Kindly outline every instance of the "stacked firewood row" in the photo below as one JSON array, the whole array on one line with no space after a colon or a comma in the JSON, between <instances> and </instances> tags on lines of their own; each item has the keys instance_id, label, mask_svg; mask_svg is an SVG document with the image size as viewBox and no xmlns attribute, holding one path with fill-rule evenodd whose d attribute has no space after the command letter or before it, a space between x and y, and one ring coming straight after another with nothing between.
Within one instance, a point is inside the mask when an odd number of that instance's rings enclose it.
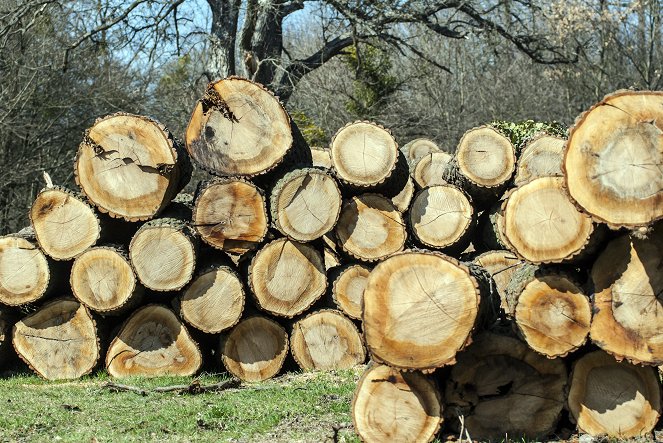
<instances>
[{"instance_id":1,"label":"stacked firewood row","mask_svg":"<svg viewBox=\"0 0 663 443\"><path fill-rule=\"evenodd\" d=\"M627 437L652 432L661 412L660 382L654 367L663 364L663 316L659 316L663 282L663 200L663 93L627 91L606 98L579 117L567 140L541 132L517 147L499 130L487 125L466 131L452 155L429 140L417 139L399 148L389 130L365 120L341 127L326 149L309 147L278 99L260 85L239 77L212 82L193 111L183 146L159 123L143 116L116 114L99 119L84 135L73 170L81 193L47 183L30 210L31 227L0 239L0 361L9 361L12 349L36 373L48 379L76 379L103 364L111 376L193 375L204 365L218 364L243 381L263 381L296 364L303 370L348 368L372 360L357 387L353 407L355 430L364 441L430 441L442 427L478 439L513 437L544 438L554 433L565 410L581 432ZM190 194L182 192L191 179L192 162L211 175Z\"/></svg>"}]
</instances>

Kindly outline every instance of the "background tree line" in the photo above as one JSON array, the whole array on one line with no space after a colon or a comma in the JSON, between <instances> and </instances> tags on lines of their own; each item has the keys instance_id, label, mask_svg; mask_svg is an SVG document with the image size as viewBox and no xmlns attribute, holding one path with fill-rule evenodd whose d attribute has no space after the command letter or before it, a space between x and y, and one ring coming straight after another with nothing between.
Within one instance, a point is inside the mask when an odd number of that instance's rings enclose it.
<instances>
[{"instance_id":1,"label":"background tree line","mask_svg":"<svg viewBox=\"0 0 663 443\"><path fill-rule=\"evenodd\" d=\"M264 83L280 95L312 144L325 145L338 128L355 119L371 119L391 128L401 145L414 137L428 137L452 151L465 129L494 120L523 120L558 121L569 126L580 112L608 93L619 88L658 89L663 88L663 1L558 0L551 2L523 0L466 1L437 0L79 0L0 0L0 223L3 234L27 225L25 215L37 190L42 187L41 174L46 169L57 183L73 185L72 164L83 131L98 117L118 110L155 116L181 138L194 104L209 80L232 74L242 75Z\"/></svg>"}]
</instances>

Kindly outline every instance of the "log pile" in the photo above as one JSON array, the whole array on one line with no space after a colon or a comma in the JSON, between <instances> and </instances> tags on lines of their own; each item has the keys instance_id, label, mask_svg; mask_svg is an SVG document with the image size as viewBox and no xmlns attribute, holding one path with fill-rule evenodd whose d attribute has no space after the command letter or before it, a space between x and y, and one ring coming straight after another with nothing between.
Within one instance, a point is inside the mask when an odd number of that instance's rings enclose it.
<instances>
[{"instance_id":1,"label":"log pile","mask_svg":"<svg viewBox=\"0 0 663 443\"><path fill-rule=\"evenodd\" d=\"M339 370L372 360L358 384L352 408L355 431L365 441L431 441L440 429L474 439L545 438L559 431L561 416L575 423L579 432L623 438L651 433L661 413L661 389L655 369L663 360L663 194L663 93L623 91L607 97L579 117L566 140L540 133L518 146L491 125L469 129L451 155L426 138L414 140L400 148L388 129L368 121L350 123L337 131L328 149L308 146L280 101L260 84L234 77L211 83L193 111L183 144L153 119L121 113L99 119L84 135L73 169L80 192L47 183L30 210L31 228L0 238L0 365L11 363L11 348L34 372L47 379L76 379L102 365L112 377L196 374L202 367L220 367L245 382L263 381L296 364L303 370ZM191 195L181 193L191 178L192 163L210 174Z\"/></svg>"}]
</instances>

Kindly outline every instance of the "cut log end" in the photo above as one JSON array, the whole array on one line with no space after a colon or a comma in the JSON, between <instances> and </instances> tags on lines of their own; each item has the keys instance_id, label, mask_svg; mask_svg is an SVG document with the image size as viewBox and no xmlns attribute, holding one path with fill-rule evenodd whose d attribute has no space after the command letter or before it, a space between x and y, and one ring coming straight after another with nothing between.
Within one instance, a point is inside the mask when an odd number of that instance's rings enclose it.
<instances>
[{"instance_id":1,"label":"cut log end","mask_svg":"<svg viewBox=\"0 0 663 443\"><path fill-rule=\"evenodd\" d=\"M333 284L332 295L336 304L345 314L354 319L361 319L362 315L363 296L366 286L369 273L371 269L363 265L355 264L346 267L340 271Z\"/></svg>"},{"instance_id":2,"label":"cut log end","mask_svg":"<svg viewBox=\"0 0 663 443\"><path fill-rule=\"evenodd\" d=\"M312 146L310 147L312 159L312 166L317 167L328 169L332 169L331 155L330 150L326 148L318 147L314 147Z\"/></svg>"},{"instance_id":3,"label":"cut log end","mask_svg":"<svg viewBox=\"0 0 663 443\"><path fill-rule=\"evenodd\" d=\"M476 186L489 188L501 186L510 179L515 169L516 160L515 151L509 139L496 130L490 127L479 127L467 131L460 140L455 156L459 172Z\"/></svg>"},{"instance_id":4,"label":"cut log end","mask_svg":"<svg viewBox=\"0 0 663 443\"><path fill-rule=\"evenodd\" d=\"M45 256L36 244L17 236L0 237L0 302L7 305L16 306L36 301L45 295L49 286L50 276L49 264Z\"/></svg>"},{"instance_id":5,"label":"cut log end","mask_svg":"<svg viewBox=\"0 0 663 443\"><path fill-rule=\"evenodd\" d=\"M431 186L447 184L444 178L444 173L452 156L445 152L432 152L426 155L425 155L417 162L412 175L416 184L422 189Z\"/></svg>"},{"instance_id":6,"label":"cut log end","mask_svg":"<svg viewBox=\"0 0 663 443\"><path fill-rule=\"evenodd\" d=\"M406 182L402 189L395 196L391 198L391 201L396 208L399 212L403 213L407 211L410 205L415 192L415 188L414 183L411 177L408 177Z\"/></svg>"},{"instance_id":7,"label":"cut log end","mask_svg":"<svg viewBox=\"0 0 663 443\"><path fill-rule=\"evenodd\" d=\"M434 141L424 138L419 138L411 141L401 147L401 151L404 155L411 172L413 172L415 167L422 158L432 153L443 152Z\"/></svg>"},{"instance_id":8,"label":"cut log end","mask_svg":"<svg viewBox=\"0 0 663 443\"><path fill-rule=\"evenodd\" d=\"M563 151L566 140L561 138L545 134L542 134L530 139L520 156L518 160L516 171L514 178L514 185L518 186L523 184L536 178L547 176L562 176L562 165Z\"/></svg>"},{"instance_id":9,"label":"cut log end","mask_svg":"<svg viewBox=\"0 0 663 443\"><path fill-rule=\"evenodd\" d=\"M493 280L495 286L495 290L498 294L500 298L500 306L505 312L509 312L509 307L507 302L506 289L510 282L512 277L525 263L511 252L506 250L495 250L493 251L488 251L476 257L473 261L485 269L489 273Z\"/></svg>"}]
</instances>

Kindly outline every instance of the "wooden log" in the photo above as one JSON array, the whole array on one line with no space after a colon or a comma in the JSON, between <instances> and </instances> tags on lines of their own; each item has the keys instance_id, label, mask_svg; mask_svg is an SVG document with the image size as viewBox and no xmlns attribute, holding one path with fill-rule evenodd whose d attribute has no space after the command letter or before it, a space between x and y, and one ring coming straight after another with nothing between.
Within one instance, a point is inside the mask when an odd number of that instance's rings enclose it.
<instances>
[{"instance_id":1,"label":"wooden log","mask_svg":"<svg viewBox=\"0 0 663 443\"><path fill-rule=\"evenodd\" d=\"M293 170L281 178L272 189L270 199L270 206L271 218L275 227L284 235L294 240L305 242L315 240L333 229L338 219L341 208L342 198L339 188L334 178L322 169L307 168Z\"/></svg>"},{"instance_id":2,"label":"wooden log","mask_svg":"<svg viewBox=\"0 0 663 443\"><path fill-rule=\"evenodd\" d=\"M534 352L518 339L487 333L476 336L471 346L458 357L458 362L451 370L445 385L446 417L452 429L458 433L463 425L472 439L483 440L519 439L544 439L554 431L565 401L564 389L567 381L567 372L563 359L548 359ZM464 417L462 424L458 417Z\"/></svg>"},{"instance_id":3,"label":"wooden log","mask_svg":"<svg viewBox=\"0 0 663 443\"><path fill-rule=\"evenodd\" d=\"M0 237L0 303L11 306L18 306L37 301L47 293L52 286L49 263L43 253L34 242L18 234Z\"/></svg>"},{"instance_id":4,"label":"wooden log","mask_svg":"<svg viewBox=\"0 0 663 443\"><path fill-rule=\"evenodd\" d=\"M443 422L443 405L437 385L431 377L417 372L403 372L385 365L372 365L365 372L357 384L352 404L352 414L355 432L365 443L399 442L406 443L429 442L433 440Z\"/></svg>"},{"instance_id":5,"label":"wooden log","mask_svg":"<svg viewBox=\"0 0 663 443\"><path fill-rule=\"evenodd\" d=\"M506 289L510 315L514 320L520 334L531 348L549 358L563 357L581 347L585 342L589 333L592 311L589 300L575 279L568 272L552 267L542 267L528 264L522 267L512 275L511 281Z\"/></svg>"},{"instance_id":6,"label":"wooden log","mask_svg":"<svg viewBox=\"0 0 663 443\"><path fill-rule=\"evenodd\" d=\"M317 311L294 323L290 340L291 352L298 365L304 370L329 370L348 369L365 362L366 355L361 336L354 323L346 317L340 311L327 309Z\"/></svg>"},{"instance_id":7,"label":"wooden log","mask_svg":"<svg viewBox=\"0 0 663 443\"><path fill-rule=\"evenodd\" d=\"M191 337L185 327L171 310L161 305L151 304L142 307L135 311L127 320L111 343L106 356L106 368L111 376L116 377L143 376L151 377L168 375L179 376L191 376L198 371L202 363L202 357L197 344Z\"/></svg>"},{"instance_id":8,"label":"wooden log","mask_svg":"<svg viewBox=\"0 0 663 443\"><path fill-rule=\"evenodd\" d=\"M124 248L115 246L101 246L89 249L81 254L74 260L70 276L70 283L74 296L87 307L94 311L109 314L120 314L135 306L142 298L144 288L138 284L134 271Z\"/></svg>"},{"instance_id":9,"label":"wooden log","mask_svg":"<svg viewBox=\"0 0 663 443\"><path fill-rule=\"evenodd\" d=\"M249 267L248 279L251 290L260 308L274 315L286 317L291 317L301 314L323 295L326 289L327 282L325 270L321 254L310 244L296 242L282 238L269 243L256 253Z\"/></svg>"},{"instance_id":10,"label":"wooden log","mask_svg":"<svg viewBox=\"0 0 663 443\"><path fill-rule=\"evenodd\" d=\"M191 175L191 165L188 157L166 128L157 122L146 117L121 113L117 113L97 120L93 126L85 133L84 140L80 145L75 164L75 178L82 191L99 210L112 216L130 221L148 220L159 214L188 182Z\"/></svg>"},{"instance_id":11,"label":"wooden log","mask_svg":"<svg viewBox=\"0 0 663 443\"><path fill-rule=\"evenodd\" d=\"M505 312L510 312L506 294L506 290L514 273L524 266L525 262L509 251L505 250L494 250L485 252L474 258L473 262L484 268L489 274L494 285L494 290L499 295L500 301L500 308Z\"/></svg>"},{"instance_id":12,"label":"wooden log","mask_svg":"<svg viewBox=\"0 0 663 443\"><path fill-rule=\"evenodd\" d=\"M280 164L296 162L295 157L307 158L310 165L311 154L307 145L299 143L303 140L293 134L295 127L280 101L269 91L260 84L238 77L231 77L210 83L203 98L196 104L185 134L187 151L200 167L216 175L251 177L268 172Z\"/></svg>"},{"instance_id":13,"label":"wooden log","mask_svg":"<svg viewBox=\"0 0 663 443\"><path fill-rule=\"evenodd\" d=\"M454 156L448 165L443 177L446 182L457 186L464 190L478 207L488 207L497 200L506 188L515 170L516 159L514 148L509 139L492 127L483 126L471 129L464 134L460 141Z\"/></svg>"},{"instance_id":14,"label":"wooden log","mask_svg":"<svg viewBox=\"0 0 663 443\"><path fill-rule=\"evenodd\" d=\"M478 238L478 243L488 249L499 250L512 249L507 239L504 234L504 216L503 212L504 196L480 215L478 222L480 234Z\"/></svg>"},{"instance_id":15,"label":"wooden log","mask_svg":"<svg viewBox=\"0 0 663 443\"><path fill-rule=\"evenodd\" d=\"M192 279L196 264L196 256L198 248L198 239L194 234L193 230L185 221L175 218L160 218L145 223L136 233L132 239L129 248L130 259L141 283L147 288L157 291L173 291L181 289Z\"/></svg>"},{"instance_id":16,"label":"wooden log","mask_svg":"<svg viewBox=\"0 0 663 443\"><path fill-rule=\"evenodd\" d=\"M364 261L377 261L403 249L407 235L402 216L388 198L381 195L375 194L364 194L353 197L344 203L335 232L340 246L344 251L357 259Z\"/></svg>"},{"instance_id":17,"label":"wooden log","mask_svg":"<svg viewBox=\"0 0 663 443\"><path fill-rule=\"evenodd\" d=\"M476 224L474 218L475 213L470 200L462 191L452 185L439 185L426 188L417 193L412 203L408 216L409 226L415 238L426 247L443 250L447 252L461 252L468 246Z\"/></svg>"},{"instance_id":18,"label":"wooden log","mask_svg":"<svg viewBox=\"0 0 663 443\"><path fill-rule=\"evenodd\" d=\"M562 165L563 151L566 140L560 137L549 135L542 132L528 140L518 159L517 165L514 177L514 185L519 186L536 178L548 176L562 176Z\"/></svg>"},{"instance_id":19,"label":"wooden log","mask_svg":"<svg viewBox=\"0 0 663 443\"><path fill-rule=\"evenodd\" d=\"M96 365L99 358L100 350L95 322L86 307L73 299L65 298L52 301L46 304L14 325L13 332L13 345L18 355L38 375L49 380L76 379L91 372Z\"/></svg>"},{"instance_id":20,"label":"wooden log","mask_svg":"<svg viewBox=\"0 0 663 443\"><path fill-rule=\"evenodd\" d=\"M570 132L563 164L566 188L574 201L596 221L606 223L613 228L621 227L634 228L646 226L663 217L663 175L661 169L663 162L663 91L620 91L606 97L579 117Z\"/></svg>"},{"instance_id":21,"label":"wooden log","mask_svg":"<svg viewBox=\"0 0 663 443\"><path fill-rule=\"evenodd\" d=\"M415 190L414 182L411 177L408 177L403 187L395 196L391 198L391 201L398 211L404 214L408 209L414 196Z\"/></svg>"},{"instance_id":22,"label":"wooden log","mask_svg":"<svg viewBox=\"0 0 663 443\"><path fill-rule=\"evenodd\" d=\"M421 189L431 186L442 185L447 183L444 178L446 169L452 158L452 155L442 151L438 152L432 152L422 157L416 164L412 172L412 176L417 186Z\"/></svg>"},{"instance_id":23,"label":"wooden log","mask_svg":"<svg viewBox=\"0 0 663 443\"><path fill-rule=\"evenodd\" d=\"M418 138L413 140L412 140L401 147L400 150L405 157L411 174L413 173L416 166L421 159L431 153L443 152L434 141L426 138Z\"/></svg>"},{"instance_id":24,"label":"wooden log","mask_svg":"<svg viewBox=\"0 0 663 443\"><path fill-rule=\"evenodd\" d=\"M343 182L358 187L373 187L382 183L389 178L396 167L399 153L397 144L390 132L378 124L362 121L358 121L346 125L337 132L332 139L330 148L332 164L337 177Z\"/></svg>"},{"instance_id":25,"label":"wooden log","mask_svg":"<svg viewBox=\"0 0 663 443\"><path fill-rule=\"evenodd\" d=\"M221 358L224 366L231 374L243 381L250 382L264 381L277 375L281 370L289 349L287 331L280 325L267 317L253 316L243 320L232 329L230 333L221 339Z\"/></svg>"},{"instance_id":26,"label":"wooden log","mask_svg":"<svg viewBox=\"0 0 663 443\"><path fill-rule=\"evenodd\" d=\"M184 320L194 327L206 333L219 333L232 327L239 322L245 305L245 295L242 283L236 271L230 266L216 264L207 267L197 275L191 283L183 292L181 299L181 315Z\"/></svg>"},{"instance_id":27,"label":"wooden log","mask_svg":"<svg viewBox=\"0 0 663 443\"><path fill-rule=\"evenodd\" d=\"M324 168L329 170L332 169L331 154L329 148L315 147L310 147L312 158L312 166L317 167Z\"/></svg>"},{"instance_id":28,"label":"wooden log","mask_svg":"<svg viewBox=\"0 0 663 443\"><path fill-rule=\"evenodd\" d=\"M595 436L605 436L622 439L644 436L652 432L660 416L661 410L661 394L658 376L654 368L638 366L623 362L618 362L610 355L600 350L585 355L575 362L571 376L568 398L568 405L572 418L577 423L579 431Z\"/></svg>"},{"instance_id":29,"label":"wooden log","mask_svg":"<svg viewBox=\"0 0 663 443\"><path fill-rule=\"evenodd\" d=\"M353 264L342 267L333 282L332 291L332 296L335 303L342 312L351 318L360 320L362 316L363 295L371 269L365 265L359 264Z\"/></svg>"},{"instance_id":30,"label":"wooden log","mask_svg":"<svg viewBox=\"0 0 663 443\"><path fill-rule=\"evenodd\" d=\"M216 179L203 183L198 191L193 212L193 225L204 242L218 249L234 254L243 254L255 248L266 236L269 223L267 213L264 192L253 184L239 179L227 178L229 179Z\"/></svg>"},{"instance_id":31,"label":"wooden log","mask_svg":"<svg viewBox=\"0 0 663 443\"><path fill-rule=\"evenodd\" d=\"M663 264L663 224L658 223L647 239L640 239L624 235L610 242L595 262L591 270L590 281L593 294L594 312L590 333L592 341L619 360L625 358L635 364L663 365L663 318L660 314L663 309L661 298L663 291L663 275L661 271Z\"/></svg>"},{"instance_id":32,"label":"wooden log","mask_svg":"<svg viewBox=\"0 0 663 443\"><path fill-rule=\"evenodd\" d=\"M369 274L364 294L363 326L367 346L374 360L398 368L428 371L454 363L456 354L470 342L471 334L477 325L495 318L497 314L496 307L487 293L480 293L486 276L482 276L480 270L466 266L443 254L427 251L407 251L392 256L378 264Z\"/></svg>"},{"instance_id":33,"label":"wooden log","mask_svg":"<svg viewBox=\"0 0 663 443\"><path fill-rule=\"evenodd\" d=\"M563 177L541 177L513 190L508 196L503 206L504 222L504 236L511 249L520 257L534 263L557 263L571 260L583 251L590 242L590 238L596 231L589 216L579 211L568 198L562 187Z\"/></svg>"}]
</instances>

